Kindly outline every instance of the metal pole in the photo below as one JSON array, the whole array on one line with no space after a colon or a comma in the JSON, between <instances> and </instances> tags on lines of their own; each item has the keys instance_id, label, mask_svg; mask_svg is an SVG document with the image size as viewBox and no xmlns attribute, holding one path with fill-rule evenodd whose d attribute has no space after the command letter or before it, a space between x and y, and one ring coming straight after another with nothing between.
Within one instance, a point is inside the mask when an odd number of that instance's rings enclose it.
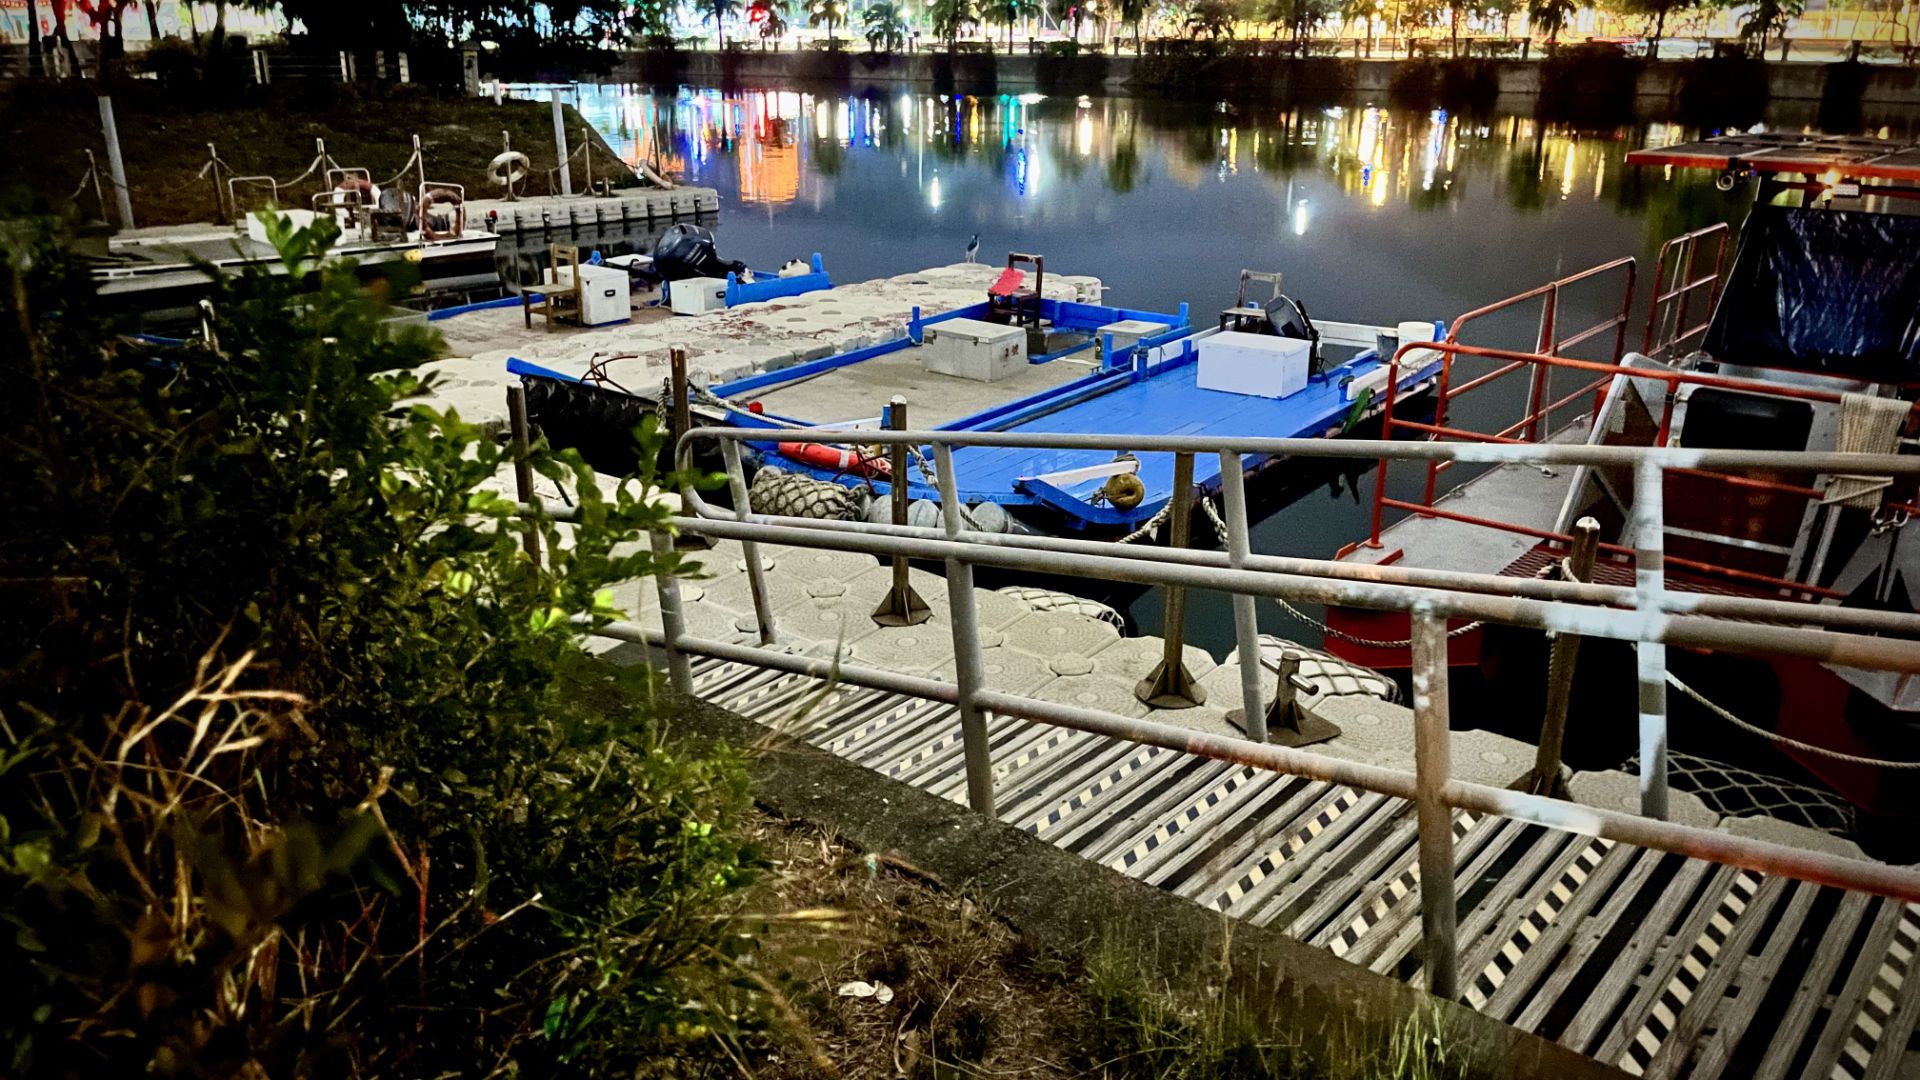
<instances>
[{"instance_id":1,"label":"metal pole","mask_svg":"<svg viewBox=\"0 0 1920 1080\"><path fill-rule=\"evenodd\" d=\"M686 634L677 576L668 572L656 575L658 593L661 609L663 647L666 651L670 684L677 693L692 695L693 689L689 659L676 643ZM664 532L650 533L650 541L655 557L664 560L672 553L673 543Z\"/></svg>"},{"instance_id":2,"label":"metal pole","mask_svg":"<svg viewBox=\"0 0 1920 1080\"><path fill-rule=\"evenodd\" d=\"M691 429L690 386L687 364L688 358L684 345L672 345L670 349L670 391L672 395L672 429L670 434L678 451L671 455L672 466L676 471L689 467L692 460L691 445L680 440ZM676 535L674 545L677 550L706 550L714 546L714 539L703 534L692 532L681 532Z\"/></svg>"},{"instance_id":3,"label":"metal pole","mask_svg":"<svg viewBox=\"0 0 1920 1080\"><path fill-rule=\"evenodd\" d=\"M584 185L585 192L590 195L594 193L594 187L591 169L591 129L583 125L582 146Z\"/></svg>"},{"instance_id":4,"label":"metal pole","mask_svg":"<svg viewBox=\"0 0 1920 1080\"><path fill-rule=\"evenodd\" d=\"M1636 645L1639 686L1639 720L1641 808L1643 815L1665 821L1668 815L1667 657L1665 643L1642 641ZM1664 545L1663 468L1650 459L1644 459L1635 472L1633 515L1638 612L1647 623L1664 622Z\"/></svg>"},{"instance_id":5,"label":"metal pole","mask_svg":"<svg viewBox=\"0 0 1920 1080\"><path fill-rule=\"evenodd\" d=\"M915 626L931 618L931 610L911 586L907 556L897 555L892 558L892 581L888 593L871 615L875 623L884 626ZM892 520L895 527L907 525L909 505L907 445L898 442L892 447L889 478ZM886 410L887 426L892 431L905 431L906 398L895 394Z\"/></svg>"},{"instance_id":6,"label":"metal pole","mask_svg":"<svg viewBox=\"0 0 1920 1080\"><path fill-rule=\"evenodd\" d=\"M975 698L985 688L984 659L979 635L972 565L955 555L946 560L958 700L969 801L973 809L991 817L995 815L991 754L986 718ZM964 526L950 447L937 443L933 446L946 537L958 541Z\"/></svg>"},{"instance_id":7,"label":"metal pole","mask_svg":"<svg viewBox=\"0 0 1920 1080\"><path fill-rule=\"evenodd\" d=\"M230 223L226 207L224 195L219 175L219 161L216 145L210 141L207 145L209 154L208 173L214 200L214 224L226 224Z\"/></svg>"},{"instance_id":8,"label":"metal pole","mask_svg":"<svg viewBox=\"0 0 1920 1080\"><path fill-rule=\"evenodd\" d=\"M101 222L106 222L108 215L107 207L104 198L104 189L101 182L99 166L96 155L91 148L86 148L84 152L89 162L89 169L88 174L92 185Z\"/></svg>"},{"instance_id":9,"label":"metal pole","mask_svg":"<svg viewBox=\"0 0 1920 1080\"><path fill-rule=\"evenodd\" d=\"M564 124L560 90L556 88L551 91L551 102L552 120L557 153L559 160L559 176L562 195L572 195L568 147Z\"/></svg>"},{"instance_id":10,"label":"metal pole","mask_svg":"<svg viewBox=\"0 0 1920 1080\"><path fill-rule=\"evenodd\" d=\"M131 231L136 227L133 215L127 178L124 166L111 96L100 94L98 101L112 184L115 190L120 229L124 231Z\"/></svg>"},{"instance_id":11,"label":"metal pole","mask_svg":"<svg viewBox=\"0 0 1920 1080\"><path fill-rule=\"evenodd\" d=\"M1572 633L1555 633L1552 638L1546 709L1534 767L1517 786L1532 793L1567 799L1572 798L1560 773L1565 729L1573 679L1581 638ZM1567 564L1568 577L1578 584L1591 579L1597 549L1599 524L1593 517L1582 517L1575 525L1574 542Z\"/></svg>"},{"instance_id":12,"label":"metal pole","mask_svg":"<svg viewBox=\"0 0 1920 1080\"><path fill-rule=\"evenodd\" d=\"M536 499L533 487L533 474L530 461L530 433L524 384L510 384L507 390L507 402L510 426L510 450L513 460L517 494L523 505L536 505ZM536 520L528 520L522 542L528 555L537 565L541 559L541 544Z\"/></svg>"},{"instance_id":13,"label":"metal pole","mask_svg":"<svg viewBox=\"0 0 1920 1080\"><path fill-rule=\"evenodd\" d=\"M764 571L757 542L742 540L741 545L746 564L760 643L770 646L776 642L775 625L767 594ZM749 490L745 480L738 443L732 440L723 440L721 446L737 517L740 521L747 521L751 513Z\"/></svg>"},{"instance_id":14,"label":"metal pole","mask_svg":"<svg viewBox=\"0 0 1920 1080\"><path fill-rule=\"evenodd\" d=\"M1165 589L1165 615L1162 630L1164 644L1163 657L1150 674L1136 686L1136 698L1154 708L1191 708L1205 703L1206 695L1184 666L1184 632L1185 590L1178 586ZM1185 549L1189 543L1194 460L1191 452L1176 453L1173 487L1169 498L1171 532L1169 544L1173 549Z\"/></svg>"},{"instance_id":15,"label":"metal pole","mask_svg":"<svg viewBox=\"0 0 1920 1080\"><path fill-rule=\"evenodd\" d=\"M1235 593L1232 599L1235 627L1237 656L1240 669L1243 707L1238 713L1229 712L1228 719L1242 729L1251 740L1263 742L1268 738L1267 719L1262 698L1261 684L1264 676L1258 639L1257 614L1253 597ZM1227 544L1230 568L1242 569L1250 552L1250 546L1241 455L1227 451L1220 454L1222 494L1227 524Z\"/></svg>"},{"instance_id":16,"label":"metal pole","mask_svg":"<svg viewBox=\"0 0 1920 1080\"><path fill-rule=\"evenodd\" d=\"M1440 616L1417 610L1412 613L1412 650L1415 721L1415 775L1425 983L1430 994L1450 1000L1457 998L1457 967L1455 869L1452 814L1442 790L1450 779L1450 731L1446 623Z\"/></svg>"}]
</instances>

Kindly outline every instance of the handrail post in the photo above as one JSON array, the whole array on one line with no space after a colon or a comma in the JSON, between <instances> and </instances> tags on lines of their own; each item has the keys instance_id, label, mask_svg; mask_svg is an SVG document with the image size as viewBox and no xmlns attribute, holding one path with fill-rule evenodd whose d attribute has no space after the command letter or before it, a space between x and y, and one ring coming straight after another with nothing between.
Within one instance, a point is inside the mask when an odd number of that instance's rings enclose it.
<instances>
[{"instance_id":1,"label":"handrail post","mask_svg":"<svg viewBox=\"0 0 1920 1080\"><path fill-rule=\"evenodd\" d=\"M741 546L747 570L759 639L762 645L773 645L776 640L775 624L767 592L764 569L757 542L743 539ZM751 511L749 488L746 484L738 442L733 439L720 439L721 446L737 520L749 522Z\"/></svg>"},{"instance_id":2,"label":"handrail post","mask_svg":"<svg viewBox=\"0 0 1920 1080\"><path fill-rule=\"evenodd\" d=\"M892 558L892 579L887 595L871 614L877 625L897 627L916 625L931 618L931 610L911 585L907 557L895 554ZM889 481L893 526L903 527L907 524L909 504L907 446L902 442L891 447ZM906 398L895 394L887 409L887 428L892 431L904 431L906 427Z\"/></svg>"},{"instance_id":3,"label":"handrail post","mask_svg":"<svg viewBox=\"0 0 1920 1080\"><path fill-rule=\"evenodd\" d=\"M1545 716L1533 769L1518 781L1514 787L1530 793L1563 799L1572 799L1561 771L1562 752L1572 684L1581 638L1573 633L1555 633L1552 638ZM1574 525L1574 539L1566 570L1570 581L1583 583L1590 580L1597 552L1599 523L1591 516L1580 518Z\"/></svg>"},{"instance_id":4,"label":"handrail post","mask_svg":"<svg viewBox=\"0 0 1920 1080\"><path fill-rule=\"evenodd\" d=\"M973 809L990 817L996 815L989 736L986 719L977 702L977 696L985 687L985 663L979 634L972 565L957 556L946 559L958 702L969 803ZM950 446L936 442L934 449L944 528L948 540L961 540L963 521Z\"/></svg>"},{"instance_id":5,"label":"handrail post","mask_svg":"<svg viewBox=\"0 0 1920 1080\"><path fill-rule=\"evenodd\" d=\"M1533 364L1526 405L1526 439L1530 442L1540 442L1540 407L1546 396L1547 364ZM1555 339L1559 283L1555 282L1547 293L1542 313L1536 353L1543 355L1557 355L1558 343Z\"/></svg>"},{"instance_id":6,"label":"handrail post","mask_svg":"<svg viewBox=\"0 0 1920 1080\"><path fill-rule=\"evenodd\" d=\"M687 353L684 345L672 345L670 349L670 392L673 398L671 411L672 423L670 434L673 444L680 449L673 454L672 467L678 471L691 464L693 452L690 444L682 446L679 442L692 427ZM701 534L684 532L676 535L673 546L678 550L705 550L714 547L714 540Z\"/></svg>"},{"instance_id":7,"label":"handrail post","mask_svg":"<svg viewBox=\"0 0 1920 1080\"><path fill-rule=\"evenodd\" d=\"M1187 670L1184 663L1185 588L1170 586L1165 589L1165 615L1163 628L1163 657L1150 674L1136 685L1136 698L1153 708L1191 708L1204 704L1207 695ZM1188 547L1193 503L1194 454L1179 451L1175 456L1174 482L1169 497L1171 534L1169 544L1174 550Z\"/></svg>"},{"instance_id":8,"label":"handrail post","mask_svg":"<svg viewBox=\"0 0 1920 1080\"><path fill-rule=\"evenodd\" d=\"M1668 817L1668 777L1667 660L1665 643L1643 639L1636 644L1639 685L1639 729L1641 808L1643 816L1664 820ZM1664 539L1663 470L1652 458L1643 459L1635 471L1633 518L1636 573L1637 608L1643 622L1664 621Z\"/></svg>"},{"instance_id":9,"label":"handrail post","mask_svg":"<svg viewBox=\"0 0 1920 1080\"><path fill-rule=\"evenodd\" d=\"M1228 712L1227 719L1241 728L1250 739L1263 742L1268 738L1267 718L1261 688L1263 673L1258 637L1257 613L1253 596L1234 592L1232 600L1243 700L1243 709ZM1221 451L1220 462L1223 500L1227 525L1227 544L1230 567L1241 569L1250 551L1250 545L1241 455L1230 451Z\"/></svg>"},{"instance_id":10,"label":"handrail post","mask_svg":"<svg viewBox=\"0 0 1920 1080\"><path fill-rule=\"evenodd\" d=\"M678 694L692 695L693 687L689 660L677 643L685 634L685 625L677 575L669 573L656 574L657 589L661 610L663 645L666 653L670 685ZM650 542L655 558L664 560L672 554L673 544L665 532L656 531L650 534Z\"/></svg>"},{"instance_id":11,"label":"handrail post","mask_svg":"<svg viewBox=\"0 0 1920 1080\"><path fill-rule=\"evenodd\" d=\"M537 506L530 457L530 433L524 383L514 382L507 389L507 402L510 431L510 452L513 462L517 498L523 506ZM537 520L529 517L524 523L523 545L528 556L537 566L541 560L541 544Z\"/></svg>"},{"instance_id":12,"label":"handrail post","mask_svg":"<svg viewBox=\"0 0 1920 1080\"><path fill-rule=\"evenodd\" d=\"M1450 1000L1458 997L1457 970L1455 867L1452 812L1442 791L1450 779L1450 731L1446 620L1427 611L1413 610L1411 619L1415 736L1416 807L1419 851L1424 982L1429 993Z\"/></svg>"}]
</instances>

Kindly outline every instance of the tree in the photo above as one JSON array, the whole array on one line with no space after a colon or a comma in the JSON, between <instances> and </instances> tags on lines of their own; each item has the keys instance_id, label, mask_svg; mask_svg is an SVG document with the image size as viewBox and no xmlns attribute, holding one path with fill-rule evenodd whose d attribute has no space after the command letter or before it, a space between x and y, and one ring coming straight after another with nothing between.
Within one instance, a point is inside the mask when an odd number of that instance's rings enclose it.
<instances>
[{"instance_id":1,"label":"tree","mask_svg":"<svg viewBox=\"0 0 1920 1080\"><path fill-rule=\"evenodd\" d=\"M27 0L27 26L31 74L37 78L44 73L37 0Z\"/></svg>"},{"instance_id":2,"label":"tree","mask_svg":"<svg viewBox=\"0 0 1920 1080\"><path fill-rule=\"evenodd\" d=\"M1758 54L1764 58L1770 38L1778 34L1783 40L1782 60L1785 58L1784 34L1790 23L1804 12L1806 0L1741 0L1740 5L1747 9L1739 28L1741 41L1754 44Z\"/></svg>"},{"instance_id":3,"label":"tree","mask_svg":"<svg viewBox=\"0 0 1920 1080\"><path fill-rule=\"evenodd\" d=\"M981 20L972 0L933 0L929 13L929 25L934 35L948 45L949 49L953 48L959 36Z\"/></svg>"},{"instance_id":4,"label":"tree","mask_svg":"<svg viewBox=\"0 0 1920 1080\"><path fill-rule=\"evenodd\" d=\"M1119 0L1119 13L1121 22L1132 27L1135 40L1136 54L1141 53L1141 25L1147 16L1150 0Z\"/></svg>"},{"instance_id":5,"label":"tree","mask_svg":"<svg viewBox=\"0 0 1920 1080\"><path fill-rule=\"evenodd\" d=\"M889 53L906 46L909 36L909 26L899 6L889 0L882 0L868 8L863 15L864 33L870 51Z\"/></svg>"},{"instance_id":6,"label":"tree","mask_svg":"<svg viewBox=\"0 0 1920 1080\"><path fill-rule=\"evenodd\" d=\"M1651 19L1651 25L1647 34L1648 42L1647 57L1656 59L1669 16L1678 16L1699 5L1702 0L1612 0L1609 6L1619 14L1627 16L1641 16Z\"/></svg>"},{"instance_id":7,"label":"tree","mask_svg":"<svg viewBox=\"0 0 1920 1080\"><path fill-rule=\"evenodd\" d=\"M1547 35L1547 45L1550 56L1557 50L1558 36L1578 9L1575 0L1527 0L1530 32L1545 31Z\"/></svg>"},{"instance_id":8,"label":"tree","mask_svg":"<svg viewBox=\"0 0 1920 1080\"><path fill-rule=\"evenodd\" d=\"M1339 14L1345 24L1359 22L1363 24L1365 42L1363 55L1370 57L1374 26L1374 19L1380 10L1381 0L1342 0Z\"/></svg>"},{"instance_id":9,"label":"tree","mask_svg":"<svg viewBox=\"0 0 1920 1080\"><path fill-rule=\"evenodd\" d=\"M1087 0L1049 0L1049 12L1056 21L1070 26L1070 37L1077 46L1080 31L1088 15Z\"/></svg>"},{"instance_id":10,"label":"tree","mask_svg":"<svg viewBox=\"0 0 1920 1080\"><path fill-rule=\"evenodd\" d=\"M1007 52L1012 53L1014 28L1024 19L1032 18L1040 11L1034 0L987 0L978 8L981 21L994 25L1005 26Z\"/></svg>"},{"instance_id":11,"label":"tree","mask_svg":"<svg viewBox=\"0 0 1920 1080\"><path fill-rule=\"evenodd\" d=\"M1286 28L1295 55L1304 54L1307 37L1333 13L1334 0L1268 0L1263 13L1270 20Z\"/></svg>"},{"instance_id":12,"label":"tree","mask_svg":"<svg viewBox=\"0 0 1920 1080\"><path fill-rule=\"evenodd\" d=\"M721 50L725 49L724 22L729 17L738 17L741 12L740 0L703 0L703 22L710 22L716 29L716 47Z\"/></svg>"},{"instance_id":13,"label":"tree","mask_svg":"<svg viewBox=\"0 0 1920 1080\"><path fill-rule=\"evenodd\" d=\"M846 0L815 0L810 9L809 26L826 26L830 48L838 48L838 39L835 28L842 22L847 10Z\"/></svg>"},{"instance_id":14,"label":"tree","mask_svg":"<svg viewBox=\"0 0 1920 1080\"><path fill-rule=\"evenodd\" d=\"M758 27L758 34L764 44L772 41L777 49L779 42L790 28L785 16L785 0L753 0L747 11L749 24Z\"/></svg>"},{"instance_id":15,"label":"tree","mask_svg":"<svg viewBox=\"0 0 1920 1080\"><path fill-rule=\"evenodd\" d=\"M1229 0L1197 0L1188 11L1185 20L1185 28L1189 37L1196 39L1203 34L1216 41L1222 36L1233 37L1234 10Z\"/></svg>"}]
</instances>

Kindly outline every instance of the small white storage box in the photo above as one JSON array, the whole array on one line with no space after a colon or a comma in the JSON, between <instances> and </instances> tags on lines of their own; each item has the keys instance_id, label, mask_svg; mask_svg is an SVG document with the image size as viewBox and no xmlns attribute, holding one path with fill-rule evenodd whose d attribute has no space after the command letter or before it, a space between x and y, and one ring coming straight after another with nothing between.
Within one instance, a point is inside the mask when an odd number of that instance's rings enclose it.
<instances>
[{"instance_id":1,"label":"small white storage box","mask_svg":"<svg viewBox=\"0 0 1920 1080\"><path fill-rule=\"evenodd\" d=\"M581 281L581 324L591 326L628 321L632 314L629 276L624 269L583 264L578 269ZM568 284L571 278L570 272L562 271L557 282L553 269L544 272L549 284Z\"/></svg>"},{"instance_id":2,"label":"small white storage box","mask_svg":"<svg viewBox=\"0 0 1920 1080\"><path fill-rule=\"evenodd\" d=\"M1311 345L1307 340L1231 331L1224 331L1199 341L1197 384L1199 388L1252 396L1283 398L1306 388L1309 374Z\"/></svg>"},{"instance_id":3,"label":"small white storage box","mask_svg":"<svg viewBox=\"0 0 1920 1080\"><path fill-rule=\"evenodd\" d=\"M1022 327L968 319L954 319L926 326L922 348L924 368L930 372L985 382L994 382L1014 375L1027 367L1026 329Z\"/></svg>"},{"instance_id":4,"label":"small white storage box","mask_svg":"<svg viewBox=\"0 0 1920 1080\"><path fill-rule=\"evenodd\" d=\"M1165 333L1170 327L1166 324L1134 319L1130 319L1107 324L1097 329L1094 334L1097 341L1105 341L1110 334L1115 351L1131 347L1141 339Z\"/></svg>"},{"instance_id":5,"label":"small white storage box","mask_svg":"<svg viewBox=\"0 0 1920 1080\"><path fill-rule=\"evenodd\" d=\"M694 315L725 309L726 280L721 278L697 277L669 282L667 286L671 309L675 314Z\"/></svg>"}]
</instances>

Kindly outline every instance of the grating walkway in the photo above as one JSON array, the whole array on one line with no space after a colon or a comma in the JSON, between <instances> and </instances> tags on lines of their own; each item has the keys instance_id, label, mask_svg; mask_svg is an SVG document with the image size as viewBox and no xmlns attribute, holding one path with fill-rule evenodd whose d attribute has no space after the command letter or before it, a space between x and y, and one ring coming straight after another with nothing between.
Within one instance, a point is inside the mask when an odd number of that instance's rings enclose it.
<instances>
[{"instance_id":1,"label":"grating walkway","mask_svg":"<svg viewBox=\"0 0 1920 1080\"><path fill-rule=\"evenodd\" d=\"M1461 984L1465 1004L1640 1076L1887 1079L1920 1075L1907 1060L1920 997L1920 907L1464 812L1455 817ZM1016 719L997 717L989 722L1001 819L1070 851L1238 918L1275 926L1357 964L1419 985L1421 968L1416 839L1412 804L1372 793ZM966 801L958 716L953 706L707 659L693 665L698 695L896 779L956 801Z\"/></svg>"}]
</instances>

